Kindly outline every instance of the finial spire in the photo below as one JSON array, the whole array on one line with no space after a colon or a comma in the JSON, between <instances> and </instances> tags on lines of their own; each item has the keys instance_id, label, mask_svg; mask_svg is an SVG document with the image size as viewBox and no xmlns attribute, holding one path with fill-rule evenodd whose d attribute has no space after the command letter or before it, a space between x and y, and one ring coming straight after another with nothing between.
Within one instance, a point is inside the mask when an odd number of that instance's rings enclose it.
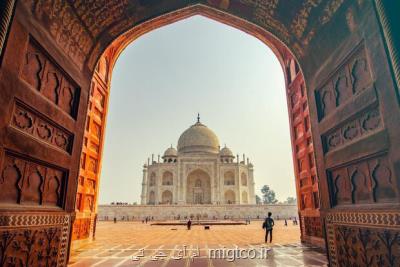
<instances>
[{"instance_id":1,"label":"finial spire","mask_svg":"<svg viewBox=\"0 0 400 267\"><path fill-rule=\"evenodd\" d=\"M200 123L200 114L198 113L197 119L197 123Z\"/></svg>"}]
</instances>

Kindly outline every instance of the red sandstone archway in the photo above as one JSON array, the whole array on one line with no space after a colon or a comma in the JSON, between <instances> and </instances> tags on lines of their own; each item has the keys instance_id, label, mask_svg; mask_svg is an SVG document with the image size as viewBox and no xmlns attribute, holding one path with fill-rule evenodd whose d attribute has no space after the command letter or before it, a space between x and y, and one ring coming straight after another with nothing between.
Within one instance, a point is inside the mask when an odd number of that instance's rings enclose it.
<instances>
[{"instance_id":1,"label":"red sandstone archway","mask_svg":"<svg viewBox=\"0 0 400 267\"><path fill-rule=\"evenodd\" d=\"M299 217L304 226L301 233L302 241L324 246L322 225L319 210L320 204L317 175L314 163L314 149L312 143L311 129L305 83L299 65L293 55L284 44L269 32L253 24L204 5L194 5L153 19L140 25L140 28L133 28L116 39L104 52L95 70L91 88L88 117L86 122L88 126L85 136L88 143L101 147L103 141L96 132L104 127L107 113L107 105L102 106L95 103L108 103L108 96L112 71L117 58L126 46L142 35L154 29L194 15L201 15L236 28L256 37L270 47L277 57L283 69L286 82L289 116L291 127L293 154L295 166L297 197L299 201ZM93 157L97 162L101 162L101 153L93 153L89 146L83 145L82 158ZM91 221L96 212L94 210L91 214L82 212L75 224L80 225L79 221ZM77 200L81 200L85 190L83 187L78 193ZM87 178L99 181L100 174L98 173ZM107 75L99 74L101 68L103 74L105 65L107 69ZM81 168L80 173L87 173L86 168ZM303 161L302 170L297 166ZM301 199L309 200L302 205ZM303 150L302 154L294 153ZM73 244L80 244L74 240Z\"/></svg>"},{"instance_id":2,"label":"red sandstone archway","mask_svg":"<svg viewBox=\"0 0 400 267\"><path fill-rule=\"evenodd\" d=\"M48 240L45 245L36 243L25 249L6 248L1 260L16 258L26 261L22 251L29 250L30 255L43 255L41 247L47 246L58 252L47 257L32 257L36 266L42 258L65 266L69 240L86 240L91 234L96 206L109 83L113 66L118 55L127 44L144 33L153 29L195 14L206 16L249 33L266 43L278 57L286 76L289 112L292 134L292 142L301 219L302 239L316 243L324 233L331 266L363 264L368 257L376 264L378 259L394 266L400 257L398 244L368 247L358 237L367 235L376 242L395 238L399 230L399 220L400 132L398 48L391 34L393 21L387 16L389 4L379 0L369 1L338 1L332 0L287 2L242 0L222 1L217 0L125 1L107 1L101 7L96 2L30 0L18 1L14 17L11 21L15 0L6 0L1 3L0 46L2 53L0 75L0 157L1 165L0 230L3 240L25 246L25 240L30 239L34 228L38 239ZM27 184L28 179L33 180L34 189ZM363 252L356 255L351 253L351 249ZM322 221L315 213L320 208ZM50 233L55 235L53 239L45 239Z\"/></svg>"}]
</instances>

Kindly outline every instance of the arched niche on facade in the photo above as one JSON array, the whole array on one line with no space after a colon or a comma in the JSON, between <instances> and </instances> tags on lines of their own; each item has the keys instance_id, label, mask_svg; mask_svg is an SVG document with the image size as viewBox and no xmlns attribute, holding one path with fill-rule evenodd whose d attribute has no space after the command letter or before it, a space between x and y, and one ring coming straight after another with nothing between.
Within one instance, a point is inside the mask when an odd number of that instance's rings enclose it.
<instances>
[{"instance_id":1,"label":"arched niche on facade","mask_svg":"<svg viewBox=\"0 0 400 267\"><path fill-rule=\"evenodd\" d=\"M153 205L155 204L155 193L156 192L152 191L149 193L149 199L148 204Z\"/></svg>"},{"instance_id":2,"label":"arched niche on facade","mask_svg":"<svg viewBox=\"0 0 400 267\"><path fill-rule=\"evenodd\" d=\"M242 194L242 203L244 204L248 204L248 193L245 191L243 191Z\"/></svg>"},{"instance_id":3,"label":"arched niche on facade","mask_svg":"<svg viewBox=\"0 0 400 267\"><path fill-rule=\"evenodd\" d=\"M211 204L211 179L209 174L203 170L198 169L193 171L188 175L187 179L186 196L186 200L188 204Z\"/></svg>"},{"instance_id":4,"label":"arched niche on facade","mask_svg":"<svg viewBox=\"0 0 400 267\"><path fill-rule=\"evenodd\" d=\"M224 173L224 185L235 185L235 176L233 172L232 171L228 171Z\"/></svg>"},{"instance_id":5,"label":"arched niche on facade","mask_svg":"<svg viewBox=\"0 0 400 267\"><path fill-rule=\"evenodd\" d=\"M246 186L248 185L248 181L247 176L245 173L242 173L241 176L241 184L242 186Z\"/></svg>"},{"instance_id":6,"label":"arched niche on facade","mask_svg":"<svg viewBox=\"0 0 400 267\"><path fill-rule=\"evenodd\" d=\"M149 179L149 186L156 186L156 174L153 172L152 172Z\"/></svg>"},{"instance_id":7,"label":"arched niche on facade","mask_svg":"<svg viewBox=\"0 0 400 267\"><path fill-rule=\"evenodd\" d=\"M162 194L162 204L172 204L173 200L173 193L169 190L165 190Z\"/></svg>"},{"instance_id":8,"label":"arched niche on facade","mask_svg":"<svg viewBox=\"0 0 400 267\"><path fill-rule=\"evenodd\" d=\"M227 190L224 195L225 203L226 204L235 204L236 199L235 192L232 190Z\"/></svg>"},{"instance_id":9,"label":"arched niche on facade","mask_svg":"<svg viewBox=\"0 0 400 267\"><path fill-rule=\"evenodd\" d=\"M170 171L166 171L163 173L162 180L162 185L167 186L173 185L173 175Z\"/></svg>"}]
</instances>

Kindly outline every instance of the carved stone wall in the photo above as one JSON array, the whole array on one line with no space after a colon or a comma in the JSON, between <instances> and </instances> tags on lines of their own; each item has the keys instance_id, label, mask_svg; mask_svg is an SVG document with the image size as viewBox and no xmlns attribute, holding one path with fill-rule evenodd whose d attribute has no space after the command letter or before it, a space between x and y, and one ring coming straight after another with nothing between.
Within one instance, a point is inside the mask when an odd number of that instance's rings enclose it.
<instances>
[{"instance_id":1,"label":"carved stone wall","mask_svg":"<svg viewBox=\"0 0 400 267\"><path fill-rule=\"evenodd\" d=\"M400 245L399 241L400 235L400 213L384 212L367 213L363 212L343 213L340 212L328 215L326 219L328 232L328 247L330 251L330 257L332 266L398 266L400 263ZM354 223L360 224L362 226L353 226Z\"/></svg>"},{"instance_id":2,"label":"carved stone wall","mask_svg":"<svg viewBox=\"0 0 400 267\"><path fill-rule=\"evenodd\" d=\"M70 217L62 214L44 215L31 214L29 215L24 214L22 215L15 214L11 215L0 215L0 234L1 238L0 253L0 264L5 267L12 266L66 266L68 253L67 246L69 238L69 221Z\"/></svg>"},{"instance_id":3,"label":"carved stone wall","mask_svg":"<svg viewBox=\"0 0 400 267\"><path fill-rule=\"evenodd\" d=\"M323 220L326 230L330 262L332 266L397 266L399 258L398 252L399 218L399 161L398 140L399 127L395 121L399 119L399 108L394 77L388 64L388 59L376 15L376 11L372 1L359 2L351 5L338 14L338 20L326 27L326 31L341 27L344 29L339 39L333 40L333 45L329 46L331 53L323 56L316 64L322 64L311 82L313 90L309 92L313 106L312 120L315 124L314 133L317 155L317 166L320 178Z\"/></svg>"},{"instance_id":4,"label":"carved stone wall","mask_svg":"<svg viewBox=\"0 0 400 267\"><path fill-rule=\"evenodd\" d=\"M79 89L75 83L70 79L60 67L59 68L50 57L45 55L45 54L35 40L31 39L28 46L25 56L23 69L21 75L23 80L24 80L34 89L40 92L44 96L61 109L74 117L76 116L77 101L79 100Z\"/></svg>"},{"instance_id":5,"label":"carved stone wall","mask_svg":"<svg viewBox=\"0 0 400 267\"><path fill-rule=\"evenodd\" d=\"M66 175L64 171L50 167L29 159L25 159L7 152L6 153L1 170L0 189L2 193L0 196L0 203L14 204L34 206L48 206L63 207L65 196Z\"/></svg>"},{"instance_id":6,"label":"carved stone wall","mask_svg":"<svg viewBox=\"0 0 400 267\"><path fill-rule=\"evenodd\" d=\"M107 114L108 94L110 84L108 79L109 73L109 65L107 55L102 57L97 66L91 83L89 101L89 106L87 114L80 168L79 174L75 208L76 212L76 219L73 226L72 245L75 248L80 246L85 242L78 242L78 240L85 241L89 241L93 236L95 227L94 223L97 212L98 187L100 182L100 175L102 154L103 148L105 123Z\"/></svg>"}]
</instances>

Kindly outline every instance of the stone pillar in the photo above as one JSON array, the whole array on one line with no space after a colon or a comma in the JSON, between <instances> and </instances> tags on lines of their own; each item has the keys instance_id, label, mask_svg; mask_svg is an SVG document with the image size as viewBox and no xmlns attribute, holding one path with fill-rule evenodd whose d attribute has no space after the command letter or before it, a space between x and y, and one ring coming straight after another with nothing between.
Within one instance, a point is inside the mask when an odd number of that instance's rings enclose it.
<instances>
[{"instance_id":1,"label":"stone pillar","mask_svg":"<svg viewBox=\"0 0 400 267\"><path fill-rule=\"evenodd\" d=\"M216 204L214 203L215 199L215 191L216 193L215 186L215 168L212 168L212 170L210 174L209 175L211 176L210 179L211 199L210 197L211 204Z\"/></svg>"},{"instance_id":2,"label":"stone pillar","mask_svg":"<svg viewBox=\"0 0 400 267\"><path fill-rule=\"evenodd\" d=\"M248 200L249 204L256 204L255 193L255 184L254 179L253 168L252 164L249 164L248 167L248 182L249 192L248 196L249 198Z\"/></svg>"},{"instance_id":3,"label":"stone pillar","mask_svg":"<svg viewBox=\"0 0 400 267\"><path fill-rule=\"evenodd\" d=\"M241 166L240 161L237 166L237 168L235 172L235 184L234 188L235 196L235 204L239 204L240 202L240 180Z\"/></svg>"},{"instance_id":4,"label":"stone pillar","mask_svg":"<svg viewBox=\"0 0 400 267\"><path fill-rule=\"evenodd\" d=\"M146 163L143 167L143 173L142 186L141 203L143 205L147 204L147 167Z\"/></svg>"},{"instance_id":5,"label":"stone pillar","mask_svg":"<svg viewBox=\"0 0 400 267\"><path fill-rule=\"evenodd\" d=\"M162 178L162 174L159 168L157 166L156 173L156 190L155 188L156 196L156 205L161 203L160 202L162 201L161 194L162 194L161 190Z\"/></svg>"},{"instance_id":6,"label":"stone pillar","mask_svg":"<svg viewBox=\"0 0 400 267\"><path fill-rule=\"evenodd\" d=\"M220 185L221 177L221 169L220 171L221 163L219 159L217 161L216 167L216 171L215 176L216 182L215 195L214 204L218 204L216 203L220 202L221 196L221 189Z\"/></svg>"}]
</instances>

